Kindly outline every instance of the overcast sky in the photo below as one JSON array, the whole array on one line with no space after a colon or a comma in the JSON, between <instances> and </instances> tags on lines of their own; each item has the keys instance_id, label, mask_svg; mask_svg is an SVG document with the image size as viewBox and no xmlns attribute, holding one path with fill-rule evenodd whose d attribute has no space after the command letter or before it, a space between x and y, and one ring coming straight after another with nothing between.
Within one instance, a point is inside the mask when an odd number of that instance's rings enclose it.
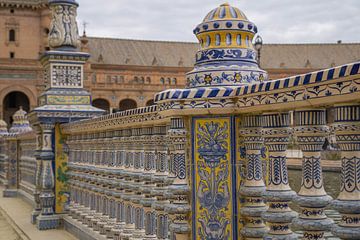
<instances>
[{"instance_id":1,"label":"overcast sky","mask_svg":"<svg viewBox=\"0 0 360 240\"><path fill-rule=\"evenodd\" d=\"M200 23L208 12L222 3L227 2L239 8L258 26L259 32L265 43L312 43L327 42L334 43L338 40L345 42L360 42L360 0L237 0L111 0L78 0L80 5L78 18L81 32L83 28L82 23L87 21L87 36L122 38L195 42L196 39L192 32L195 26Z\"/></svg>"}]
</instances>

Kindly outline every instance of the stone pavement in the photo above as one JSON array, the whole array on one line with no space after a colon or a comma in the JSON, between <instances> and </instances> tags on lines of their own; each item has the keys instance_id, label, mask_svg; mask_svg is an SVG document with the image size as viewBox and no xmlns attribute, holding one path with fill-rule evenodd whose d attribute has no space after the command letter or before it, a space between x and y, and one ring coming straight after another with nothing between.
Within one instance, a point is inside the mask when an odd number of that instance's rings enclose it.
<instances>
[{"instance_id":1,"label":"stone pavement","mask_svg":"<svg viewBox=\"0 0 360 240\"><path fill-rule=\"evenodd\" d=\"M0 240L50 240L74 240L78 239L66 231L61 229L57 230L53 230L41 231L37 230L35 225L31 224L30 219L31 212L33 207L20 198L3 198L2 193L4 187L0 187Z\"/></svg>"},{"instance_id":2,"label":"stone pavement","mask_svg":"<svg viewBox=\"0 0 360 240\"><path fill-rule=\"evenodd\" d=\"M13 240L21 240L20 236L19 236L9 223L8 223L6 218L0 213L0 239Z\"/></svg>"}]
</instances>

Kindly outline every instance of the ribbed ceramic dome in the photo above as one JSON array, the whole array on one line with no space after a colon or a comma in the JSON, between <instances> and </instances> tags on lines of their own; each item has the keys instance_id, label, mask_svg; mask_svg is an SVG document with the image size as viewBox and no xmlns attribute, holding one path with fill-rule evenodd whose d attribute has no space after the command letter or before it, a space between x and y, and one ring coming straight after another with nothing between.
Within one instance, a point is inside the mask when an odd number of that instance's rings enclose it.
<instances>
[{"instance_id":1,"label":"ribbed ceramic dome","mask_svg":"<svg viewBox=\"0 0 360 240\"><path fill-rule=\"evenodd\" d=\"M199 25L194 29L194 33L198 39L201 47L196 56L195 69L187 74L187 87L191 88L195 87L216 86L227 86L247 84L258 81L263 81L268 79L268 74L263 70L259 68L257 61L257 54L252 43L254 37L258 30L255 24L249 21L244 14L238 9L226 3L211 11Z\"/></svg>"},{"instance_id":2,"label":"ribbed ceramic dome","mask_svg":"<svg viewBox=\"0 0 360 240\"><path fill-rule=\"evenodd\" d=\"M32 129L29 122L27 118L27 112L22 109L22 107L19 107L21 108L17 111L15 113L13 116L13 122L11 127L9 131L9 133L22 133L32 131Z\"/></svg>"},{"instance_id":3,"label":"ribbed ceramic dome","mask_svg":"<svg viewBox=\"0 0 360 240\"><path fill-rule=\"evenodd\" d=\"M208 22L216 20L247 20L247 18L243 12L237 8L235 7L230 6L228 3L225 3L214 9L208 13L203 21L204 22Z\"/></svg>"}]
</instances>

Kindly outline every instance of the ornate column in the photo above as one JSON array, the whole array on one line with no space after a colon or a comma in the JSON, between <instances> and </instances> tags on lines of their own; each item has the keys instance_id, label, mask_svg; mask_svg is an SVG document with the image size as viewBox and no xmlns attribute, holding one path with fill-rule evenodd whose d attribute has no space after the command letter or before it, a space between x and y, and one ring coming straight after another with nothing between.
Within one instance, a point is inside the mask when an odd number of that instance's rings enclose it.
<instances>
[{"instance_id":1,"label":"ornate column","mask_svg":"<svg viewBox=\"0 0 360 240\"><path fill-rule=\"evenodd\" d=\"M155 212L152 208L152 205L156 200L152 194L152 191L155 186L153 179L154 173L156 172L155 165L156 154L155 153L155 145L156 143L153 138L154 127L145 127L144 130L144 145L145 149L144 156L144 171L143 176L145 181L143 187L142 191L145 197L140 201L144 208L144 216L145 232L143 236L144 239L153 240L157 239L156 234L156 216Z\"/></svg>"},{"instance_id":2,"label":"ornate column","mask_svg":"<svg viewBox=\"0 0 360 240\"><path fill-rule=\"evenodd\" d=\"M260 215L265 212L267 208L262 198L262 195L265 190L265 184L263 178L263 170L262 163L260 158L261 154L261 149L263 145L263 139L261 133L262 123L260 115L255 115L251 116L245 116L242 120L242 125L239 133L244 137L244 145L246 149L246 177L243 186L240 187L240 194L245 200L244 204L241 208L241 215L245 221L245 225L241 231L241 235L247 239L262 239L267 230L265 225Z\"/></svg>"},{"instance_id":3,"label":"ornate column","mask_svg":"<svg viewBox=\"0 0 360 240\"><path fill-rule=\"evenodd\" d=\"M168 239L168 216L165 211L165 207L169 202L165 195L167 190L169 181L168 176L168 167L166 141L166 126L154 126L154 139L157 144L156 153L156 172L154 173L153 180L156 185L152 191L152 194L156 197L156 201L152 204L152 208L156 210L157 215L156 219L157 239Z\"/></svg>"},{"instance_id":4,"label":"ornate column","mask_svg":"<svg viewBox=\"0 0 360 240\"><path fill-rule=\"evenodd\" d=\"M342 151L341 155L342 159L341 170L341 191L337 199L332 202L332 207L341 213L342 217L341 222L334 226L332 230L334 235L342 239L360 239L360 104L347 104L345 105L339 105L335 107L336 112L335 117L335 122L333 127L336 134L336 140L339 146Z\"/></svg>"},{"instance_id":5,"label":"ornate column","mask_svg":"<svg viewBox=\"0 0 360 240\"><path fill-rule=\"evenodd\" d=\"M325 138L328 133L328 128L326 125L326 109L307 109L305 110L300 110L295 112L295 121L296 125L295 130L297 141L303 153L302 172L302 181L301 188L297 197L293 200L301 207L301 212L298 218L294 219L293 224L296 227L304 231L303 239L324 239L324 231L329 231L333 223L333 221L326 216L323 209L329 204L332 199L324 190L323 181L321 162L321 153Z\"/></svg>"},{"instance_id":6,"label":"ornate column","mask_svg":"<svg viewBox=\"0 0 360 240\"><path fill-rule=\"evenodd\" d=\"M40 158L42 161L42 166L41 191L40 196L41 214L37 218L37 227L41 230L58 228L59 224L59 217L55 215L53 210L55 201L55 196L54 191L55 183L53 166L53 162L55 158L52 145L52 139L54 132L54 124L41 124L40 126L43 132L42 137L42 148L40 154Z\"/></svg>"},{"instance_id":7,"label":"ornate column","mask_svg":"<svg viewBox=\"0 0 360 240\"><path fill-rule=\"evenodd\" d=\"M36 224L36 219L39 215L41 211L40 197L41 187L41 183L42 163L42 159L41 161L40 155L42 147L42 133L40 125L35 127L36 135L36 148L34 156L36 159L35 181L35 191L34 195L35 205L33 212L32 210L31 218L31 222L32 224Z\"/></svg>"},{"instance_id":8,"label":"ornate column","mask_svg":"<svg viewBox=\"0 0 360 240\"><path fill-rule=\"evenodd\" d=\"M188 184L188 178L186 169L186 154L185 150L186 140L186 135L187 133L185 127L184 119L180 117L178 118L171 118L171 124L170 129L168 132L170 143L173 147L172 158L173 162L172 163L174 170L175 179L172 185L169 186L169 197L173 201L168 205L166 206L165 210L169 215L172 221L170 228L171 236L178 240L184 240L189 239L190 230L189 221L190 221L189 217L190 208L188 196L190 191Z\"/></svg>"},{"instance_id":9,"label":"ornate column","mask_svg":"<svg viewBox=\"0 0 360 240\"><path fill-rule=\"evenodd\" d=\"M263 128L262 133L264 140L264 145L268 148L269 156L268 168L269 170L268 174L269 178L265 193L262 195L267 202L269 208L266 212L262 214L262 218L266 221L270 229L270 230L263 239L294 240L298 239L297 235L292 232L290 228L290 224L295 217L297 217L297 213L291 210L289 206L290 201L296 196L295 192L290 189L288 174L286 163L286 153L287 147L291 133L290 124L290 117L289 113L269 113L263 115Z\"/></svg>"}]
</instances>

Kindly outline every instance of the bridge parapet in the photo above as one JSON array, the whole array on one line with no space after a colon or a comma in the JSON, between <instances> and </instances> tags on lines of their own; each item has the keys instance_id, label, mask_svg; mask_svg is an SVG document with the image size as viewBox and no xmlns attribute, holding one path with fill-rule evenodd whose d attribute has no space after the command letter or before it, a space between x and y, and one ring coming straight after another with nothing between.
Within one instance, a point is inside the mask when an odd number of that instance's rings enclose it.
<instances>
[{"instance_id":1,"label":"bridge parapet","mask_svg":"<svg viewBox=\"0 0 360 240\"><path fill-rule=\"evenodd\" d=\"M209 13L204 21L194 29L201 45L194 70L188 73L188 88L167 90L155 95L155 106L134 109L114 114L99 116L103 112L90 106L90 95L82 89L82 65L89 55L74 52L75 42L48 53L43 59L45 68L55 68L59 57L70 65L77 61L77 85L66 80L71 71L67 71L54 78L32 116L33 131L25 120L27 132L11 130L8 134L0 123L0 174L9 194L19 189L34 197L35 207L32 218L41 230L58 227L61 213L67 223L88 228L90 238L96 236L121 239L299 239L291 228L291 223L303 231L303 239L324 239L324 233L329 231L343 239L360 239L360 144L360 61L298 76L268 81L266 72L259 68L251 41L258 30L239 9L224 4ZM326 193L322 176L321 157L322 148L330 132L334 134L342 154L342 172L340 195L335 201ZM292 134L303 153L302 181L300 191L296 194L290 189L286 161L286 151ZM339 211L342 216L341 222L336 224L324 214L324 209L329 206ZM50 1L54 5L78 6L74 1ZM297 214L289 208L292 201L302 209ZM330 123L326 117L332 113L328 109L335 109L334 123Z\"/></svg>"}]
</instances>

